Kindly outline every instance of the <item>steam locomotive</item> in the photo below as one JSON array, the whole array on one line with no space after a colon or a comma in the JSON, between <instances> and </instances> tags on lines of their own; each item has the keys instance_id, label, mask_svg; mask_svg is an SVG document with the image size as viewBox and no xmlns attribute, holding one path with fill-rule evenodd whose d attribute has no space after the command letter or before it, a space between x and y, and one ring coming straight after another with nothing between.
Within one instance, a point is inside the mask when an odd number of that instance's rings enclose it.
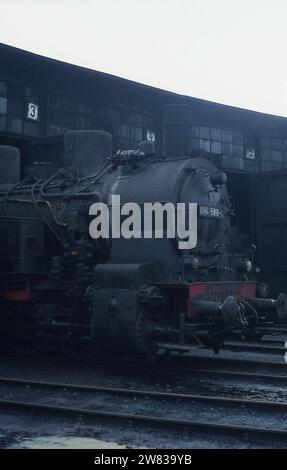
<instances>
[{"instance_id":1,"label":"steam locomotive","mask_svg":"<svg viewBox=\"0 0 287 470\"><path fill-rule=\"evenodd\" d=\"M238 252L238 243L234 243L234 230L231 226L232 209L226 186L226 174L218 169L209 159L192 154L192 116L190 107L182 105L164 107L163 157L156 157L153 142L143 141L136 150L112 152L112 140L110 134L102 131L70 131L64 135L64 166L55 173L50 162L36 162L26 170L24 179L19 179L20 157L17 148L1 146L0 151L1 182L0 189L0 269L1 343L6 342L23 351L61 346L70 354L84 357L99 354L123 356L129 355L151 358L161 349L178 350L200 344L218 352L225 338L236 331L246 338L258 337L266 322L282 320L287 317L287 297L281 293L276 300L267 298L263 289L258 293L257 271L251 250ZM197 226L198 242L193 249L179 249L177 239L149 237L91 238L89 229L91 222L90 207L99 201L111 208L111 198L116 195L121 197L121 205L132 202L141 206L145 203L196 203L198 212Z\"/></svg>"}]
</instances>

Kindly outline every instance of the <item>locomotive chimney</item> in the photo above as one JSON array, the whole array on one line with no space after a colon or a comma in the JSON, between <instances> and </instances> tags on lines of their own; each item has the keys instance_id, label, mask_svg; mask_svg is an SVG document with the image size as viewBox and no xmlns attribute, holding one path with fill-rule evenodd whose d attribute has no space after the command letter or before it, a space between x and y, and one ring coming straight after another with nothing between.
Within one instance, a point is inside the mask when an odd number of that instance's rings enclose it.
<instances>
[{"instance_id":1,"label":"locomotive chimney","mask_svg":"<svg viewBox=\"0 0 287 470\"><path fill-rule=\"evenodd\" d=\"M192 109L189 105L181 104L174 105L168 105L163 108L163 154L166 158L170 159L186 157L190 157L192 148Z\"/></svg>"}]
</instances>

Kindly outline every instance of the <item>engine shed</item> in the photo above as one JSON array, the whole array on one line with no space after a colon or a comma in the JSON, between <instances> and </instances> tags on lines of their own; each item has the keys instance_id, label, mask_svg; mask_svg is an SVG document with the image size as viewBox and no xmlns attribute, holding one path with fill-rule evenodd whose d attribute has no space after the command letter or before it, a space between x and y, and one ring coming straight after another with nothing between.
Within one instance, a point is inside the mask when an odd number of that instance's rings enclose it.
<instances>
[{"instance_id":1,"label":"engine shed","mask_svg":"<svg viewBox=\"0 0 287 470\"><path fill-rule=\"evenodd\" d=\"M59 135L71 129L99 129L110 132L113 136L114 148L128 149L135 148L140 141L146 138L155 140L159 154L161 153L162 121L162 107L171 103L180 103L189 104L193 110L193 148L209 155L217 166L230 170L240 171L248 173L281 169L287 167L287 119L232 107L176 94L110 75L37 55L1 43L0 48L1 69L0 74L0 144L14 142L25 153L27 142L50 137L50 142L55 144Z\"/></svg>"},{"instance_id":2,"label":"engine shed","mask_svg":"<svg viewBox=\"0 0 287 470\"><path fill-rule=\"evenodd\" d=\"M229 192L233 201L235 214L242 234L248 233L258 246L258 261L265 275L279 290L285 288L287 279L287 253L284 249L284 234L287 229L287 197L285 190L287 179L287 119L180 95L110 75L41 56L6 45L0 44L0 145L14 146L20 149L22 173L25 166L33 161L50 161L56 168L61 166L63 151L63 133L76 129L98 129L112 133L114 150L135 149L143 139L154 140L158 156L162 153L162 108L169 104L187 104L192 107L193 123L191 130L193 151L200 153L227 172L229 180ZM274 239L280 248L280 252L274 254Z\"/></svg>"}]
</instances>

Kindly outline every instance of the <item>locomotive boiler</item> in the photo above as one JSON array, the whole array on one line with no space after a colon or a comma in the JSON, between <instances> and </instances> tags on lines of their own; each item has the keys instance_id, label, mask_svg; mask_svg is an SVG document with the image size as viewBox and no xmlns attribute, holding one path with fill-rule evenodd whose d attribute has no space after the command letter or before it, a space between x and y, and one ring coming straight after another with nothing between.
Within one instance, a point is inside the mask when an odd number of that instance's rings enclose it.
<instances>
[{"instance_id":1,"label":"locomotive boiler","mask_svg":"<svg viewBox=\"0 0 287 470\"><path fill-rule=\"evenodd\" d=\"M227 190L227 178L225 173L217 169L211 160L192 154L192 115L189 106L169 106L164 109L163 156L156 156L152 142L143 141L138 149L113 152L111 136L103 131L71 131L64 135L64 167L55 171L49 162L37 162L25 170L24 179L19 177L20 157L16 148L0 147L1 184L0 189L0 286L2 343L7 342L24 351L39 348L63 347L69 354L80 355L106 354L151 357L160 349L181 350L197 343L218 352L224 340L235 330L247 338L259 337L261 327L267 322L281 320L287 317L287 301L284 293L275 300L257 296L258 287L252 249L238 252L238 244L232 241L230 221L232 208ZM166 204L197 205L197 242L195 247L179 249L180 237L168 238L165 223L162 237L158 239L153 228L147 238L141 231L137 236L92 237L90 229L93 218L91 207L96 203L104 204L111 211L114 196L120 197L120 208L131 203L142 209L146 203L161 205L164 221ZM120 212L121 223L129 216Z\"/></svg>"}]
</instances>

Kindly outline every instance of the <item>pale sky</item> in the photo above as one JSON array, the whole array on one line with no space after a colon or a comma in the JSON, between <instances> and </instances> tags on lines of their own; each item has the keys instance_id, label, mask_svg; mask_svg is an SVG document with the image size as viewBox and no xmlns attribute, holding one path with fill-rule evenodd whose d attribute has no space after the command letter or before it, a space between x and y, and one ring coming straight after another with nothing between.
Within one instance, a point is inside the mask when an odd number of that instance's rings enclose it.
<instances>
[{"instance_id":1,"label":"pale sky","mask_svg":"<svg viewBox=\"0 0 287 470\"><path fill-rule=\"evenodd\" d=\"M0 42L8 44L50 57L109 73L168 90L209 100L287 117L287 0L0 0Z\"/></svg>"}]
</instances>

